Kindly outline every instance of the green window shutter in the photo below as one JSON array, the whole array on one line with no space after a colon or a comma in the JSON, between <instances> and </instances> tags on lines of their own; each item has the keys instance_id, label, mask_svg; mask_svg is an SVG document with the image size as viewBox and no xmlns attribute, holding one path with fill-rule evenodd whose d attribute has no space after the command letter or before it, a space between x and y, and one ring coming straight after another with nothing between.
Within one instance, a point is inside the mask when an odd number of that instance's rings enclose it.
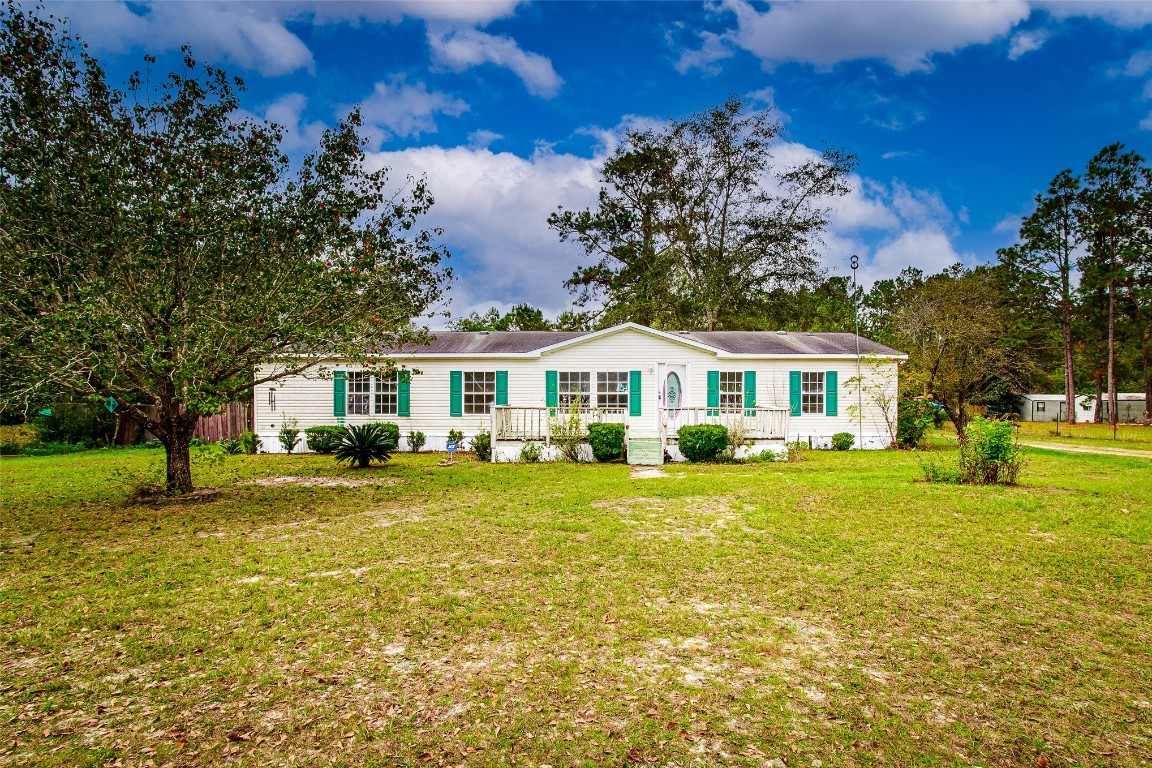
<instances>
[{"instance_id":1,"label":"green window shutter","mask_svg":"<svg viewBox=\"0 0 1152 768\"><path fill-rule=\"evenodd\" d=\"M642 415L642 401L641 392L642 372L638 370L633 370L629 372L629 416L638 417Z\"/></svg>"},{"instance_id":2,"label":"green window shutter","mask_svg":"<svg viewBox=\"0 0 1152 768\"><path fill-rule=\"evenodd\" d=\"M344 417L346 414L346 373L343 371L335 371L333 378L333 415L336 417Z\"/></svg>"},{"instance_id":3,"label":"green window shutter","mask_svg":"<svg viewBox=\"0 0 1152 768\"><path fill-rule=\"evenodd\" d=\"M411 371L402 370L397 372L398 380L398 402L397 415L403 417L410 416L410 389Z\"/></svg>"},{"instance_id":4,"label":"green window shutter","mask_svg":"<svg viewBox=\"0 0 1152 768\"><path fill-rule=\"evenodd\" d=\"M711 409L718 409L720 404L719 371L707 371L707 407ZM719 414L719 410L712 410L708 412L708 416L715 416Z\"/></svg>"},{"instance_id":5,"label":"green window shutter","mask_svg":"<svg viewBox=\"0 0 1152 768\"><path fill-rule=\"evenodd\" d=\"M463 388L461 371L450 371L450 416L458 417L463 415L463 401L462 392Z\"/></svg>"},{"instance_id":6,"label":"green window shutter","mask_svg":"<svg viewBox=\"0 0 1152 768\"><path fill-rule=\"evenodd\" d=\"M838 373L835 371L827 371L825 375L825 416L838 416Z\"/></svg>"},{"instance_id":7,"label":"green window shutter","mask_svg":"<svg viewBox=\"0 0 1152 768\"><path fill-rule=\"evenodd\" d=\"M505 370L497 370L496 375L495 384L496 388L495 397L495 405L500 406L508 406L508 372Z\"/></svg>"},{"instance_id":8,"label":"green window shutter","mask_svg":"<svg viewBox=\"0 0 1152 768\"><path fill-rule=\"evenodd\" d=\"M790 415L795 416L802 416L801 405L801 371L791 371L789 375Z\"/></svg>"},{"instance_id":9,"label":"green window shutter","mask_svg":"<svg viewBox=\"0 0 1152 768\"><path fill-rule=\"evenodd\" d=\"M546 407L553 408L558 407L558 371L546 371Z\"/></svg>"},{"instance_id":10,"label":"green window shutter","mask_svg":"<svg viewBox=\"0 0 1152 768\"><path fill-rule=\"evenodd\" d=\"M756 371L744 371L744 406L747 408L755 408L757 404L756 391ZM753 411L745 414L749 416L755 415Z\"/></svg>"}]
</instances>

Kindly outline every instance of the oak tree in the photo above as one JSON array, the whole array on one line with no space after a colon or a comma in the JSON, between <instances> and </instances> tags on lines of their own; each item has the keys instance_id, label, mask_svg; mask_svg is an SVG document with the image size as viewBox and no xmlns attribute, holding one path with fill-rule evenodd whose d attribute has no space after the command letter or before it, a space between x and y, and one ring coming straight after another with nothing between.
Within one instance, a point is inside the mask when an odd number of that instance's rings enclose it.
<instances>
[{"instance_id":1,"label":"oak tree","mask_svg":"<svg viewBox=\"0 0 1152 768\"><path fill-rule=\"evenodd\" d=\"M122 89L111 86L97 61L50 16L23 10L10 0L0 25L0 356L30 375L21 390L4 389L9 402L46 386L113 399L157 436L167 451L167 488L172 493L192 490L189 447L196 421L261 383L301 371L335 355L384 366L384 352L425 335L413 322L435 306L450 275L434 230L421 229L418 222L434 201L422 180L391 189L386 170L367 170L355 112L324 136L317 150L294 165L281 150L282 129L274 124L238 117L240 81L213 67L198 64L186 50L182 68L153 85L150 73L133 75ZM254 369L259 363L275 363L274 372L254 381Z\"/></svg>"}]
</instances>

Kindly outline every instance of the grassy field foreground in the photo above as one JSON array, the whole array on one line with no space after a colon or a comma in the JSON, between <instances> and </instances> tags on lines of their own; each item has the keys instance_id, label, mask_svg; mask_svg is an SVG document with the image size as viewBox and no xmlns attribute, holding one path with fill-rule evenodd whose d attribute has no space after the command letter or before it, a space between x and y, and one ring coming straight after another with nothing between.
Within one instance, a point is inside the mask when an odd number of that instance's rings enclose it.
<instances>
[{"instance_id":1,"label":"grassy field foreground","mask_svg":"<svg viewBox=\"0 0 1152 768\"><path fill-rule=\"evenodd\" d=\"M385 468L353 473L322 457L238 457L196 470L197 483L218 489L186 500L127 505L123 483L163 457L140 450L0 460L0 765L646 765L849 766L855 765L1136 766L1152 761L1152 467L1146 459L1036 453L1019 488L974 488L923 484L914 454L821 452L790 465L671 466L666 478L632 479L624 466L434 464L439 457L402 455Z\"/></svg>"}]
</instances>

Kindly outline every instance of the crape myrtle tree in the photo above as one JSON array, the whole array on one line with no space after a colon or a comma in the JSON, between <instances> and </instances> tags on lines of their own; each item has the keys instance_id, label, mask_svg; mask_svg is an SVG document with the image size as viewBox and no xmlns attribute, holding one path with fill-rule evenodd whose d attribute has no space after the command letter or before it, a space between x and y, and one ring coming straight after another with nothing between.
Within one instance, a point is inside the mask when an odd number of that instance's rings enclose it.
<instances>
[{"instance_id":1,"label":"crape myrtle tree","mask_svg":"<svg viewBox=\"0 0 1152 768\"><path fill-rule=\"evenodd\" d=\"M987 267L969 271L958 264L919 283L908 283L892 316L892 341L910 355L902 386L920 390L940 403L953 423L962 442L967 439L966 428L971 419L971 404L1003 381L1011 387L1020 383L1026 365L1012 345L1005 341L1006 320L997 277Z\"/></svg>"},{"instance_id":2,"label":"crape myrtle tree","mask_svg":"<svg viewBox=\"0 0 1152 768\"><path fill-rule=\"evenodd\" d=\"M856 157L835 149L792 166L783 166L772 154L780 143L781 125L767 112L749 112L740 98L731 98L720 106L653 130L631 132L601 168L602 187L596 209L580 211L557 210L548 220L562 240L576 240L590 260L566 282L582 307L602 302L601 322L635 321L659 327L712 330L740 325L741 311L748 302L766 298L773 289L817 284L821 277L816 250L828 219L828 199L848 192L846 178Z\"/></svg>"},{"instance_id":3,"label":"crape myrtle tree","mask_svg":"<svg viewBox=\"0 0 1152 768\"><path fill-rule=\"evenodd\" d=\"M320 147L293 170L281 149L281 127L238 117L240 83L212 66L201 66L185 51L183 69L152 85L147 74L131 76L124 90L112 88L99 64L54 19L7 4L0 25L0 353L31 381L19 391L5 389L9 401L47 387L113 398L165 444L168 491L191 491L190 443L196 421L259 383L299 372L335 355L385 369L390 363L379 354L427 335L412 322L435 306L451 273L441 265L447 254L417 222L434 202L423 181L411 180L398 191L390 191L385 170L367 171L356 112L324 135ZM275 373L254 381L256 365L273 362Z\"/></svg>"}]
</instances>

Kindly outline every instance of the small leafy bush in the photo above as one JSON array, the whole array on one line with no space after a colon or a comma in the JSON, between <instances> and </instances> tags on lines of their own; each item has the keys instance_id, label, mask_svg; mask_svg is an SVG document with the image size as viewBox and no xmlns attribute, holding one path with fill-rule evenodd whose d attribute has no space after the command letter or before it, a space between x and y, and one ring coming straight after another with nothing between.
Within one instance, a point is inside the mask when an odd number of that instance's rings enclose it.
<instances>
[{"instance_id":1,"label":"small leafy bush","mask_svg":"<svg viewBox=\"0 0 1152 768\"><path fill-rule=\"evenodd\" d=\"M410 449L413 453L419 452L426 443L426 435L421 431L410 431L408 435L408 441Z\"/></svg>"},{"instance_id":2,"label":"small leafy bush","mask_svg":"<svg viewBox=\"0 0 1152 768\"><path fill-rule=\"evenodd\" d=\"M192 437L189 443L189 447L193 448L202 447L209 443L204 438L198 437Z\"/></svg>"},{"instance_id":3,"label":"small leafy bush","mask_svg":"<svg viewBox=\"0 0 1152 768\"><path fill-rule=\"evenodd\" d=\"M552 442L559 450L561 454L566 460L576 463L581 461L580 445L588 434L581 419L578 399L574 399L566 412L562 412L549 418L549 429Z\"/></svg>"},{"instance_id":4,"label":"small leafy bush","mask_svg":"<svg viewBox=\"0 0 1152 768\"><path fill-rule=\"evenodd\" d=\"M239 436L243 449L244 453L251 455L257 454L262 447L262 439L254 432L250 431L246 431Z\"/></svg>"},{"instance_id":5,"label":"small leafy bush","mask_svg":"<svg viewBox=\"0 0 1152 768\"><path fill-rule=\"evenodd\" d=\"M970 422L966 431L966 439L960 446L959 468L961 482L974 485L1003 484L1015 485L1024 464L1024 454L1016 439L1014 426L1011 421L991 420L977 417Z\"/></svg>"},{"instance_id":6,"label":"small leafy bush","mask_svg":"<svg viewBox=\"0 0 1152 768\"><path fill-rule=\"evenodd\" d=\"M298 428L298 421L292 417L288 417L283 420L281 428L278 435L278 439L280 444L289 455L299 444L300 431Z\"/></svg>"},{"instance_id":7,"label":"small leafy bush","mask_svg":"<svg viewBox=\"0 0 1152 768\"><path fill-rule=\"evenodd\" d=\"M899 401L897 408L897 446L901 448L912 449L919 447L924 442L924 438L929 427L934 424L935 414L944 412L928 401L919 399L905 399Z\"/></svg>"},{"instance_id":8,"label":"small leafy bush","mask_svg":"<svg viewBox=\"0 0 1152 768\"><path fill-rule=\"evenodd\" d=\"M728 448L729 442L728 429L722 425L697 425L681 427L677 432L679 440L679 449L686 459L693 462L709 462L716 461L720 454Z\"/></svg>"},{"instance_id":9,"label":"small leafy bush","mask_svg":"<svg viewBox=\"0 0 1152 768\"><path fill-rule=\"evenodd\" d=\"M308 450L322 454L332 454L341 441L342 429L336 426L315 426L304 430Z\"/></svg>"},{"instance_id":10,"label":"small leafy bush","mask_svg":"<svg viewBox=\"0 0 1152 768\"><path fill-rule=\"evenodd\" d=\"M478 432L472 439L471 442L472 449L480 461L487 462L491 460L491 456L492 446L490 433L486 430Z\"/></svg>"},{"instance_id":11,"label":"small leafy bush","mask_svg":"<svg viewBox=\"0 0 1152 768\"><path fill-rule=\"evenodd\" d=\"M746 457L745 461L753 463L770 463L787 461L788 457L787 452L783 453L776 452L769 449L766 449L756 454L751 454Z\"/></svg>"},{"instance_id":12,"label":"small leafy bush","mask_svg":"<svg viewBox=\"0 0 1152 768\"><path fill-rule=\"evenodd\" d=\"M371 423L363 425L345 427L342 431L341 441L334 451L336 462L346 462L355 467L366 468L373 462L386 463L390 458L391 454L397 447L397 441L388 433L382 429L380 424Z\"/></svg>"},{"instance_id":13,"label":"small leafy bush","mask_svg":"<svg viewBox=\"0 0 1152 768\"><path fill-rule=\"evenodd\" d=\"M536 443L528 442L523 446L519 456L520 461L526 463L537 463L541 461L543 452L542 447Z\"/></svg>"},{"instance_id":14,"label":"small leafy bush","mask_svg":"<svg viewBox=\"0 0 1152 768\"><path fill-rule=\"evenodd\" d=\"M589 441L594 458L600 462L611 462L623 460L625 453L625 428L623 424L607 423L590 423L587 428Z\"/></svg>"},{"instance_id":15,"label":"small leafy bush","mask_svg":"<svg viewBox=\"0 0 1152 768\"><path fill-rule=\"evenodd\" d=\"M841 451L847 451L851 449L855 441L855 437L852 433L846 432L841 432L833 434L831 440L834 450Z\"/></svg>"},{"instance_id":16,"label":"small leafy bush","mask_svg":"<svg viewBox=\"0 0 1152 768\"><path fill-rule=\"evenodd\" d=\"M0 456L19 456L23 448L21 443L14 441L0 441Z\"/></svg>"},{"instance_id":17,"label":"small leafy bush","mask_svg":"<svg viewBox=\"0 0 1152 768\"><path fill-rule=\"evenodd\" d=\"M463 449L464 435L462 431L453 429L448 432L448 442L456 442L458 451Z\"/></svg>"},{"instance_id":18,"label":"small leafy bush","mask_svg":"<svg viewBox=\"0 0 1152 768\"><path fill-rule=\"evenodd\" d=\"M787 443L787 461L802 461L806 458L807 454L812 448L806 441L804 441L798 439Z\"/></svg>"},{"instance_id":19,"label":"small leafy bush","mask_svg":"<svg viewBox=\"0 0 1152 768\"><path fill-rule=\"evenodd\" d=\"M240 437L222 439L216 443L222 449L225 454L232 455L240 454L244 452L244 445Z\"/></svg>"}]
</instances>

